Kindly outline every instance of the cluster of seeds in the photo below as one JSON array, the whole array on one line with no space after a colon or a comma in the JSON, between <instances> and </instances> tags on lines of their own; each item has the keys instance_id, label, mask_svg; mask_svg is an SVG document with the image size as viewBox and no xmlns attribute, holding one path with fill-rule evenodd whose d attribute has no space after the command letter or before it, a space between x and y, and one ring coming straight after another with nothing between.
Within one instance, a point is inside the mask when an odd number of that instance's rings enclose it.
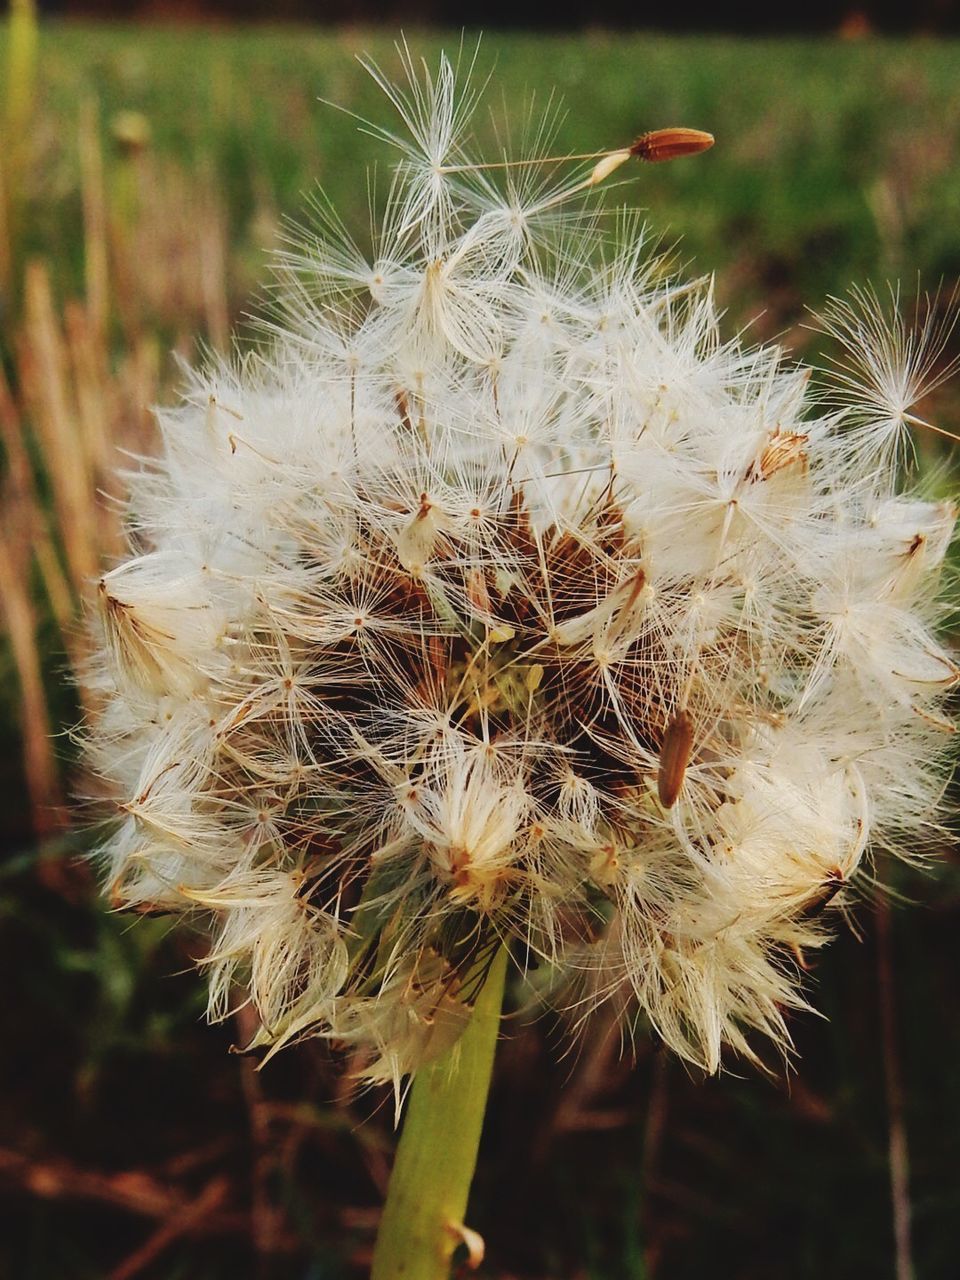
<instances>
[{"instance_id":1,"label":"cluster of seeds","mask_svg":"<svg viewBox=\"0 0 960 1280\"><path fill-rule=\"evenodd\" d=\"M471 167L459 143L472 101L445 60L436 75L387 89L407 128L375 251L366 255L324 207L308 246L281 264L282 319L262 351L197 375L179 408L160 412L163 452L131 478L130 557L100 580L101 659L91 675L103 708L90 731L89 756L120 806L105 845L112 901L141 912L180 911L209 923L210 1013L223 1017L237 985L258 1010L263 1044L319 1034L357 1049L369 1080L398 1080L456 1040L494 949L508 945L518 968L562 979L570 1006L583 1014L609 996L643 1016L686 1059L716 1070L724 1042L749 1055L753 1030L784 1042L807 952L825 940L824 907L845 905L882 850L920 855L934 828L952 729L942 704L959 671L937 639L939 574L954 524L954 508L901 491L897 445L926 370L919 346L839 303L827 319L844 361L833 402L811 396L808 370L786 363L779 348L722 341L709 283L671 280L628 217L611 230L573 200L592 180L535 184L528 169Z\"/></svg>"}]
</instances>

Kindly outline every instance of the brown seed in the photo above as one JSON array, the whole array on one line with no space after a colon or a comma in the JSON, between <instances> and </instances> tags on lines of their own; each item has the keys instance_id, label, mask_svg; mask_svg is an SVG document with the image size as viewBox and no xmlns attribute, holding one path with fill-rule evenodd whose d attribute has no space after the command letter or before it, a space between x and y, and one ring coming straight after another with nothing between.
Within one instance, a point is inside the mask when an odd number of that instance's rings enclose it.
<instances>
[{"instance_id":1,"label":"brown seed","mask_svg":"<svg viewBox=\"0 0 960 1280\"><path fill-rule=\"evenodd\" d=\"M412 431L412 425L410 417L409 404L408 398L406 392L402 389L396 389L394 397L395 406L403 426L407 431Z\"/></svg>"},{"instance_id":2,"label":"brown seed","mask_svg":"<svg viewBox=\"0 0 960 1280\"><path fill-rule=\"evenodd\" d=\"M810 918L819 915L846 884L842 871L838 868L831 871L824 882L813 896L805 903L801 913L802 918Z\"/></svg>"},{"instance_id":3,"label":"brown seed","mask_svg":"<svg viewBox=\"0 0 960 1280\"><path fill-rule=\"evenodd\" d=\"M629 582L629 593L625 608L630 609L636 602L645 585L646 580L645 575L645 571L641 568L635 573L631 582Z\"/></svg>"},{"instance_id":4,"label":"brown seed","mask_svg":"<svg viewBox=\"0 0 960 1280\"><path fill-rule=\"evenodd\" d=\"M484 570L480 568L475 567L468 570L465 577L465 588L467 600L473 612L482 615L489 615L491 611L491 603Z\"/></svg>"},{"instance_id":5,"label":"brown seed","mask_svg":"<svg viewBox=\"0 0 960 1280\"><path fill-rule=\"evenodd\" d=\"M668 810L674 805L678 797L693 748L693 724L689 711L681 710L669 721L662 740L657 784L660 803Z\"/></svg>"},{"instance_id":6,"label":"brown seed","mask_svg":"<svg viewBox=\"0 0 960 1280\"><path fill-rule=\"evenodd\" d=\"M700 130L678 127L655 130L642 134L634 141L629 149L631 154L644 161L656 163L702 152L713 146L715 140L712 134Z\"/></svg>"},{"instance_id":7,"label":"brown seed","mask_svg":"<svg viewBox=\"0 0 960 1280\"><path fill-rule=\"evenodd\" d=\"M805 447L809 440L808 434L782 433L778 431L772 435L759 460L759 478L766 480L783 469L798 464L805 471L807 467L807 456Z\"/></svg>"}]
</instances>

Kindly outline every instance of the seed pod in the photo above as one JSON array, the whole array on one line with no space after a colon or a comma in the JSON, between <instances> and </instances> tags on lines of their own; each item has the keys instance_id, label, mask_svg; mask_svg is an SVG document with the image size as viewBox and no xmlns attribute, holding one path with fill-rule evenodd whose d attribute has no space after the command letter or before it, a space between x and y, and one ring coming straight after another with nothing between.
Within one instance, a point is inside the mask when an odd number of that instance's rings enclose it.
<instances>
[{"instance_id":1,"label":"seed pod","mask_svg":"<svg viewBox=\"0 0 960 1280\"><path fill-rule=\"evenodd\" d=\"M465 576L465 592L467 600L472 611L475 615L488 616L491 610L491 604L484 569L475 567L468 570Z\"/></svg>"},{"instance_id":2,"label":"seed pod","mask_svg":"<svg viewBox=\"0 0 960 1280\"><path fill-rule=\"evenodd\" d=\"M629 150L631 154L644 161L657 163L688 155L693 155L708 149L714 145L714 136L704 131L681 127L674 127L650 131L639 136L632 144Z\"/></svg>"},{"instance_id":3,"label":"seed pod","mask_svg":"<svg viewBox=\"0 0 960 1280\"><path fill-rule=\"evenodd\" d=\"M660 802L667 810L674 805L678 797L693 747L693 724L689 711L681 710L668 722L661 745L657 787Z\"/></svg>"},{"instance_id":4,"label":"seed pod","mask_svg":"<svg viewBox=\"0 0 960 1280\"><path fill-rule=\"evenodd\" d=\"M603 181L632 157L649 162L661 162L688 155L696 154L712 147L714 143L714 137L707 132L683 127L674 127L650 131L641 135L628 147L606 153L598 160L587 182L586 186L594 186Z\"/></svg>"},{"instance_id":5,"label":"seed pod","mask_svg":"<svg viewBox=\"0 0 960 1280\"><path fill-rule=\"evenodd\" d=\"M398 388L394 394L394 403L402 424L407 431L413 431L410 415L409 402L407 394L405 390Z\"/></svg>"},{"instance_id":6,"label":"seed pod","mask_svg":"<svg viewBox=\"0 0 960 1280\"><path fill-rule=\"evenodd\" d=\"M805 446L809 443L809 435L798 433L782 433L778 431L771 435L769 442L760 455L756 478L765 480L788 467L799 465L805 472L808 464Z\"/></svg>"},{"instance_id":7,"label":"seed pod","mask_svg":"<svg viewBox=\"0 0 960 1280\"><path fill-rule=\"evenodd\" d=\"M803 907L802 918L811 918L819 915L847 883L842 872L839 868L831 871L822 885Z\"/></svg>"}]
</instances>

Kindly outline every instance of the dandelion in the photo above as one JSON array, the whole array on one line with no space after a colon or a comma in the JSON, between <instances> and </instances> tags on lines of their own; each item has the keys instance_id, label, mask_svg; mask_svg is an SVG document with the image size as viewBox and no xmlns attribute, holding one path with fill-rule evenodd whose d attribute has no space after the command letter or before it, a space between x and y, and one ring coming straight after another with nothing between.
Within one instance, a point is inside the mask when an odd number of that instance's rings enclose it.
<instances>
[{"instance_id":1,"label":"dandelion","mask_svg":"<svg viewBox=\"0 0 960 1280\"><path fill-rule=\"evenodd\" d=\"M875 289L854 287L850 300L833 299L820 318L820 329L836 342L840 354L832 358L835 369L833 388L836 399L847 406L850 421L859 432L870 436L877 452L901 453L909 441L909 427L923 428L955 440L957 436L916 416L911 409L956 373L959 358L944 357L959 316L957 291L944 300L939 291L922 302L917 296L913 325L909 325L901 312L899 287L890 289L890 307L886 307Z\"/></svg>"},{"instance_id":2,"label":"dandelion","mask_svg":"<svg viewBox=\"0 0 960 1280\"><path fill-rule=\"evenodd\" d=\"M275 1049L310 1035L355 1047L366 1079L395 1085L464 1045L509 956L550 974L578 1020L610 998L692 1064L716 1072L726 1047L753 1060L763 1035L788 1049L790 1011L803 1008L805 956L828 938L828 919L874 882L880 855L924 856L953 751L947 701L960 670L936 634L944 610L938 586L956 511L904 488L894 447L913 399L931 380L930 360L897 319L889 336L868 297L833 306L825 327L847 350L832 404L780 350L721 338L710 281L678 282L642 246L636 223L577 204L627 159L693 154L708 136L677 128L603 155L560 183L538 151L539 185L524 166L476 164L463 141L477 96L445 59L434 80L405 57L409 87L387 91L406 133L376 131L398 148L388 207L369 256L322 202L312 236L282 256L271 339L258 351L195 374L179 408L160 411L161 455L130 478L131 557L100 580L100 718L90 731L90 758L118 802L119 820L103 846L112 901L139 910L178 911L209 923L210 1016L223 1018L237 986L261 1019L254 1045Z\"/></svg>"}]
</instances>

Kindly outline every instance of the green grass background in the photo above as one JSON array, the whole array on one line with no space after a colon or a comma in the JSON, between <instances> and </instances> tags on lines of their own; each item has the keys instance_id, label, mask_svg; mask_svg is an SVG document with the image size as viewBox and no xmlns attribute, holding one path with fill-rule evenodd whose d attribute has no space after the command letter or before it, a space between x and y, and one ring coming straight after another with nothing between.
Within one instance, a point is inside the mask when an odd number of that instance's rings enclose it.
<instances>
[{"instance_id":1,"label":"green grass background","mask_svg":"<svg viewBox=\"0 0 960 1280\"><path fill-rule=\"evenodd\" d=\"M577 1064L554 1023L512 1024L501 1057L470 1222L488 1237L486 1276L546 1280L681 1280L700 1276L826 1280L893 1276L875 943L871 912L861 912L862 940L847 935L830 949L811 980L823 1019L797 1019L798 1069L766 1079L747 1068L704 1083L641 1044L637 1066L611 1070L594 1104L595 1124L565 1132L556 1113ZM681 123L714 131L718 145L699 159L641 169L624 192L698 271L715 271L731 329L751 321L758 337L782 333L802 348L804 309L860 280L953 281L960 277L960 45L944 42L682 39L595 33L576 38L484 36L478 66L493 70L487 98L497 113L558 90L566 106L556 145L564 152L619 145L648 128ZM7 1004L0 1072L0 1145L41 1164L110 1173L139 1169L189 1185L220 1169L231 1181L233 1203L249 1205L262 1148L252 1134L249 1078L227 1050L237 1031L201 1026L202 984L188 969L201 944L155 920L131 922L108 914L69 861L76 847L32 849L17 766L16 694L8 655L0 650L0 740L5 857L0 864L0 973ZM83 255L76 121L81 101L97 99L107 151L117 111L140 111L150 125L152 153L215 181L229 222L229 301L235 317L254 309L278 219L300 216L304 194L320 180L350 223L367 222L364 168L391 155L321 97L383 122L390 112L353 57L366 50L395 72L392 37L377 32L245 31L49 26L42 33L36 123L20 253L48 257L62 299L81 291ZM258 1080L268 1111L268 1160L260 1191L285 1211L287 1248L255 1261L249 1239L235 1229L175 1241L143 1274L162 1280L358 1277L379 1193L372 1172L392 1141L388 1112L376 1097L333 1107L337 1069L320 1047L308 1045L280 1057ZM896 991L911 1156L916 1266L919 1280L954 1277L960 1194L960 1086L957 979L960 878L955 852L946 848L939 870L901 883L919 905L894 912ZM31 1191L10 1161L0 1164L0 1273L37 1280L104 1277L148 1235L149 1224L96 1198ZM52 700L66 719L72 713L61 653L47 653ZM460 39L427 34L410 40L428 59ZM8 359L16 323L15 301L0 318L0 348ZM651 1096L664 1123L659 1141L649 1122ZM290 1154L291 1107L298 1114L298 1147Z\"/></svg>"},{"instance_id":2,"label":"green grass background","mask_svg":"<svg viewBox=\"0 0 960 1280\"><path fill-rule=\"evenodd\" d=\"M721 290L745 315L754 304L769 305L769 289L789 288L793 301L812 305L855 280L921 271L925 281L960 274L958 137L960 133L960 46L953 42L684 39L596 32L582 37L483 36L477 66L492 72L486 102L501 118L503 102L515 120L526 102L560 95L565 112L556 143L560 152L619 146L646 129L681 123L714 131L718 146L699 160L644 168L623 196L648 209L653 226L683 246L700 271L722 271ZM349 220L366 220L365 165L389 162L389 150L358 133L349 117L317 101L322 98L382 122L391 111L353 56L366 51L395 73L398 63L391 37L378 32L230 31L56 26L43 33L39 89L46 137L26 247L53 254L68 283L76 284L80 257L73 123L79 100L94 94L107 123L118 109L144 112L157 150L190 166L213 165L229 212L231 238L248 271L237 283L247 288L259 271L255 214L265 203L275 212L295 216L315 181L324 184ZM441 47L455 49L461 37L412 34L411 46L430 61ZM476 132L489 135L485 110L480 110ZM476 37L463 37L468 56Z\"/></svg>"}]
</instances>

